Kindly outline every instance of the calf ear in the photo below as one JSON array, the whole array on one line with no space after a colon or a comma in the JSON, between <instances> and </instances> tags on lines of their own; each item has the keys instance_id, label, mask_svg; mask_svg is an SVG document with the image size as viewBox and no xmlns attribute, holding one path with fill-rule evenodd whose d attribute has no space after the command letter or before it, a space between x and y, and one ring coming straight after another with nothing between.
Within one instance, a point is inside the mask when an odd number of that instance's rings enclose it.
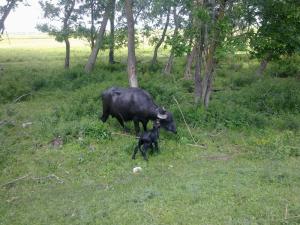
<instances>
[{"instance_id":1,"label":"calf ear","mask_svg":"<svg viewBox=\"0 0 300 225\"><path fill-rule=\"evenodd\" d=\"M163 120L167 119L167 114L162 114L158 113L157 116L159 119L163 119Z\"/></svg>"}]
</instances>

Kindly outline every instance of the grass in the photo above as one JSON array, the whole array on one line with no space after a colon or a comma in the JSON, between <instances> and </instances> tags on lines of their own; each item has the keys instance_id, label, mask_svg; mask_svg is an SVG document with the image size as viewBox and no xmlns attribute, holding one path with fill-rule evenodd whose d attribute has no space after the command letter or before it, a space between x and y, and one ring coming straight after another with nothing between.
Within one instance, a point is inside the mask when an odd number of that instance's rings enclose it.
<instances>
[{"instance_id":1,"label":"grass","mask_svg":"<svg viewBox=\"0 0 300 225\"><path fill-rule=\"evenodd\" d=\"M148 71L147 64L151 58L151 48L138 49L138 66L140 86L149 91L158 103L174 113L179 135L175 136L162 131L159 144L162 152L149 157L149 162L145 162L139 154L135 162L130 158L136 142L134 135L124 136L117 121L111 118L103 125L98 119L101 109L100 92L110 86L127 86L125 49L116 51L118 64L112 66L106 65L107 53L101 53L99 62L93 74L88 75L83 72L83 66L90 50L85 46L78 45L73 48L70 72L63 70L64 50L62 46L45 45L49 40L41 39L35 48L28 48L30 39L18 39L18 45L7 46L5 42L0 44L0 64L3 69L0 73L0 121L5 121L0 127L0 224L276 224L300 224L300 151L299 81L296 77L280 78L267 76L260 80L253 78L256 64L238 55L239 66L224 62L218 69L215 86L223 91L214 93L208 110L193 105L193 82L181 80L184 59L178 58L171 77L162 77L160 73ZM195 139L202 147L189 145L192 141L172 96L177 97ZM138 174L132 174L132 168L140 165L143 170ZM31 93L16 101L18 97L27 93ZM60 141L61 145L52 145L56 141ZM131 128L133 134L133 124L128 124ZM166 60L165 55L160 60Z\"/></svg>"}]
</instances>

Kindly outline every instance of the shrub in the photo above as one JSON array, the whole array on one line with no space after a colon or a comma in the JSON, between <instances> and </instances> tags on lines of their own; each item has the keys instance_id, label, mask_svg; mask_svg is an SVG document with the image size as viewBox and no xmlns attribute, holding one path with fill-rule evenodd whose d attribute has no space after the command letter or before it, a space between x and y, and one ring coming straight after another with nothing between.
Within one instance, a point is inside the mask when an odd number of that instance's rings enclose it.
<instances>
[{"instance_id":1,"label":"shrub","mask_svg":"<svg viewBox=\"0 0 300 225\"><path fill-rule=\"evenodd\" d=\"M260 112L268 114L275 114L287 112L296 113L300 112L300 93L298 89L299 84L297 82L290 80L280 81L279 83L277 79L266 79L259 82L253 83L253 84L236 93L232 100L238 104L243 105L252 111L256 112Z\"/></svg>"},{"instance_id":2,"label":"shrub","mask_svg":"<svg viewBox=\"0 0 300 225\"><path fill-rule=\"evenodd\" d=\"M231 78L231 86L234 87L243 87L248 86L255 82L257 80L257 76L256 78L253 74L244 74L233 78Z\"/></svg>"},{"instance_id":3,"label":"shrub","mask_svg":"<svg viewBox=\"0 0 300 225\"><path fill-rule=\"evenodd\" d=\"M183 80L181 83L184 90L185 91L190 93L194 93L194 82L191 80Z\"/></svg>"},{"instance_id":4,"label":"shrub","mask_svg":"<svg viewBox=\"0 0 300 225\"><path fill-rule=\"evenodd\" d=\"M279 60L271 64L270 69L270 74L271 76L284 78L289 77L300 77L300 75L299 56L293 55L295 56L290 57L286 57Z\"/></svg>"},{"instance_id":5,"label":"shrub","mask_svg":"<svg viewBox=\"0 0 300 225\"><path fill-rule=\"evenodd\" d=\"M0 84L0 103L5 103L13 101L15 99L20 96L31 92L31 88L29 82L25 79L21 79L19 80L15 77L9 77L11 78L1 79ZM23 102L26 98L22 98Z\"/></svg>"},{"instance_id":6,"label":"shrub","mask_svg":"<svg viewBox=\"0 0 300 225\"><path fill-rule=\"evenodd\" d=\"M72 140L72 139L83 138L93 139L99 141L104 140L111 139L111 134L104 124L97 121L92 120L88 119L84 119L81 121L61 122L57 124L53 130L51 131L53 137L57 137L59 136L65 141L63 142L68 142Z\"/></svg>"},{"instance_id":7,"label":"shrub","mask_svg":"<svg viewBox=\"0 0 300 225\"><path fill-rule=\"evenodd\" d=\"M253 138L250 144L252 147L250 151L252 153L251 157L263 159L283 159L292 156L299 156L300 154L300 147L295 144L295 146L292 146L291 143L296 143L295 139L297 138L295 134L289 131L286 131L276 135L272 133L258 137Z\"/></svg>"}]
</instances>

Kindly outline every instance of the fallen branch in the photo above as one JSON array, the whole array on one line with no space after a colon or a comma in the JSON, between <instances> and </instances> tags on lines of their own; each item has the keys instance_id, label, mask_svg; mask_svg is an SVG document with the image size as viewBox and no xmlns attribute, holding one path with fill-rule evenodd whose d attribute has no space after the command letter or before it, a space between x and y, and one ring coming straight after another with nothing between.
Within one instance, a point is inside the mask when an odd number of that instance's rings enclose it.
<instances>
[{"instance_id":1,"label":"fallen branch","mask_svg":"<svg viewBox=\"0 0 300 225\"><path fill-rule=\"evenodd\" d=\"M173 96L173 98L177 105L181 114L183 119L186 126L193 141L196 146L197 143L194 138L188 125L186 121L182 111L178 102L176 98Z\"/></svg>"},{"instance_id":2,"label":"fallen branch","mask_svg":"<svg viewBox=\"0 0 300 225\"><path fill-rule=\"evenodd\" d=\"M215 134L210 133L212 134L208 134L210 135L208 136L215 137L221 134L225 131L225 130L226 129L222 130L219 132Z\"/></svg>"},{"instance_id":3,"label":"fallen branch","mask_svg":"<svg viewBox=\"0 0 300 225\"><path fill-rule=\"evenodd\" d=\"M15 99L13 102L14 103L18 102L20 100L25 97L29 95L32 95L32 92L30 92L25 94L24 94Z\"/></svg>"},{"instance_id":4,"label":"fallen branch","mask_svg":"<svg viewBox=\"0 0 300 225\"><path fill-rule=\"evenodd\" d=\"M50 175L43 177L29 177L29 179L34 180L38 180L51 179L55 179L59 182L57 183L64 183L64 181L60 178L54 174L50 174ZM15 179L6 183L1 185L0 187L2 187L10 185L18 181L23 180L27 178L28 178L29 175L27 174L23 176Z\"/></svg>"},{"instance_id":5,"label":"fallen branch","mask_svg":"<svg viewBox=\"0 0 300 225\"><path fill-rule=\"evenodd\" d=\"M28 177L28 174L27 174L23 176L15 179L6 183L1 185L1 187L2 187L12 184L16 182L24 179Z\"/></svg>"},{"instance_id":6,"label":"fallen branch","mask_svg":"<svg viewBox=\"0 0 300 225\"><path fill-rule=\"evenodd\" d=\"M55 178L58 182L59 183L64 183L64 181L60 178L54 174L50 174L50 175L43 177L31 177L31 179L36 180L51 179Z\"/></svg>"},{"instance_id":7,"label":"fallen branch","mask_svg":"<svg viewBox=\"0 0 300 225\"><path fill-rule=\"evenodd\" d=\"M195 147L203 148L207 148L207 146L205 145L191 144L185 144L187 145Z\"/></svg>"},{"instance_id":8,"label":"fallen branch","mask_svg":"<svg viewBox=\"0 0 300 225\"><path fill-rule=\"evenodd\" d=\"M15 125L15 121L5 120L1 121L0 122L0 126L1 126L4 125L2 126L6 125L10 125L14 126Z\"/></svg>"}]
</instances>

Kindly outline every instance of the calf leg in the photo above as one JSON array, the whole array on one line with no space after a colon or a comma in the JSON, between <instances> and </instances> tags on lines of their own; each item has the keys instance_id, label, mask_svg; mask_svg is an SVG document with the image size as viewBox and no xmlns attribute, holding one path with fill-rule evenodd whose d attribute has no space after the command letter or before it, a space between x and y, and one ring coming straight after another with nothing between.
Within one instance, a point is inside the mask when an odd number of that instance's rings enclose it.
<instances>
[{"instance_id":1,"label":"calf leg","mask_svg":"<svg viewBox=\"0 0 300 225\"><path fill-rule=\"evenodd\" d=\"M154 144L156 152L159 152L158 142L156 141L154 141Z\"/></svg>"},{"instance_id":2,"label":"calf leg","mask_svg":"<svg viewBox=\"0 0 300 225\"><path fill-rule=\"evenodd\" d=\"M142 155L144 159L144 160L148 161L147 154L147 150L150 146L148 143L143 145L143 149L141 151Z\"/></svg>"},{"instance_id":3,"label":"calf leg","mask_svg":"<svg viewBox=\"0 0 300 225\"><path fill-rule=\"evenodd\" d=\"M149 147L150 147L151 151L149 153L153 154L154 152L153 143L151 143Z\"/></svg>"},{"instance_id":4,"label":"calf leg","mask_svg":"<svg viewBox=\"0 0 300 225\"><path fill-rule=\"evenodd\" d=\"M138 146L135 147L132 157L132 159L135 159L136 155L136 154L140 148L139 144Z\"/></svg>"}]
</instances>

